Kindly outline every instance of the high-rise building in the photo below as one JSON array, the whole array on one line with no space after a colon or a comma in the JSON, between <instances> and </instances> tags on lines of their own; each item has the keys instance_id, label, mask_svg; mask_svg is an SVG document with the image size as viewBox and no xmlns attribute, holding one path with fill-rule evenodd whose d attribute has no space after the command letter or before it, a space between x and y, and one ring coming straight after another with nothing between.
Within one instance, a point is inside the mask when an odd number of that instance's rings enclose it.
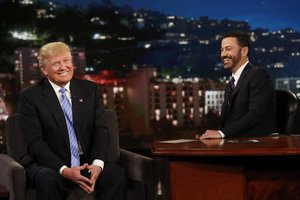
<instances>
[{"instance_id":1,"label":"high-rise building","mask_svg":"<svg viewBox=\"0 0 300 200\"><path fill-rule=\"evenodd\" d=\"M152 135L150 120L150 106L149 108L150 103L149 88L151 80L156 76L156 68L142 68L137 70L136 70L127 75L126 79L127 89L126 91L127 95L127 107L126 105L129 121L128 121L130 128L131 132L133 136L144 135Z\"/></svg>"},{"instance_id":2,"label":"high-rise building","mask_svg":"<svg viewBox=\"0 0 300 200\"><path fill-rule=\"evenodd\" d=\"M19 91L25 87L29 85L31 85L35 83L42 78L42 74L40 71L37 57L38 55L38 49L34 48L20 48L16 50L15 51L15 73L16 87L16 91Z\"/></svg>"},{"instance_id":3,"label":"high-rise building","mask_svg":"<svg viewBox=\"0 0 300 200\"><path fill-rule=\"evenodd\" d=\"M289 90L296 94L300 99L300 77L290 77L288 78L276 78L275 81L275 88L281 90Z\"/></svg>"},{"instance_id":4,"label":"high-rise building","mask_svg":"<svg viewBox=\"0 0 300 200\"><path fill-rule=\"evenodd\" d=\"M72 55L73 61L73 65L75 69L74 70L75 74L85 74L86 72L86 58L85 49L83 48L72 48Z\"/></svg>"},{"instance_id":5,"label":"high-rise building","mask_svg":"<svg viewBox=\"0 0 300 200\"><path fill-rule=\"evenodd\" d=\"M222 105L224 100L224 95L225 91L223 90L207 90L209 91L205 91L205 115L208 114L209 111L211 111L215 113L220 116L221 114Z\"/></svg>"},{"instance_id":6,"label":"high-rise building","mask_svg":"<svg viewBox=\"0 0 300 200\"><path fill-rule=\"evenodd\" d=\"M105 70L103 70L98 74L94 74L76 75L78 79L79 78L92 81L99 85L101 96L101 100L104 107L104 108L108 108L113 109L116 111L118 119L119 130L119 134L122 135L127 133L131 131L128 131L129 127L127 121L128 119L126 111L125 113L126 99L126 82L125 78L120 77L117 72Z\"/></svg>"},{"instance_id":7,"label":"high-rise building","mask_svg":"<svg viewBox=\"0 0 300 200\"><path fill-rule=\"evenodd\" d=\"M169 121L175 127L183 129L193 129L200 126L204 121L205 114L207 114L209 110L212 110L220 116L221 107L224 96L223 88L220 83L205 79L192 78L184 79L177 78L175 79L156 79L152 81L149 88L150 90L150 119L156 121Z\"/></svg>"}]
</instances>

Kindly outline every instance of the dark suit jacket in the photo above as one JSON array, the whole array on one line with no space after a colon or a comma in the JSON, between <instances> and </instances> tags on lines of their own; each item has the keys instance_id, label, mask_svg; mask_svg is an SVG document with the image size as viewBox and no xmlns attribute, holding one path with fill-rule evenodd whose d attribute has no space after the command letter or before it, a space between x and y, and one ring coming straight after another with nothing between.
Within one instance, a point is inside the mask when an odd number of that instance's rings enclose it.
<instances>
[{"instance_id":1,"label":"dark suit jacket","mask_svg":"<svg viewBox=\"0 0 300 200\"><path fill-rule=\"evenodd\" d=\"M227 105L229 85L226 86L224 102L222 107L221 118L221 130L225 135L225 137L240 136L262 136L277 132L276 123L275 96L274 87L271 79L265 70L255 67L249 62L244 69L233 92L231 100Z\"/></svg>"},{"instance_id":2,"label":"dark suit jacket","mask_svg":"<svg viewBox=\"0 0 300 200\"><path fill-rule=\"evenodd\" d=\"M39 166L49 167L57 171L64 165L70 166L70 147L65 119L60 103L48 79L45 78L36 84L23 90L20 94L19 104L20 122L20 128L24 135L25 141L27 145L29 154L36 163L33 171L37 171ZM103 114L104 110L100 102L100 97L98 87L93 83L89 81L76 79L72 79L70 83L70 89L71 93L74 127L79 141L87 160L91 162L95 159L100 159L105 161L106 153L108 142L108 132Z\"/></svg>"}]
</instances>

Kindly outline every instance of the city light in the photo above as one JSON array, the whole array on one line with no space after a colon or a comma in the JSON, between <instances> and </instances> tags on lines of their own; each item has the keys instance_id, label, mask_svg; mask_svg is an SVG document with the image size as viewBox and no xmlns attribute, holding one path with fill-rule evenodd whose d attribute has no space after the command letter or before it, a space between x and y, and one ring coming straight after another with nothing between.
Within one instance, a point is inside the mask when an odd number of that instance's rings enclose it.
<instances>
[{"instance_id":1,"label":"city light","mask_svg":"<svg viewBox=\"0 0 300 200\"><path fill-rule=\"evenodd\" d=\"M133 37L119 37L116 39L123 41L128 41L135 40L135 38Z\"/></svg>"},{"instance_id":2,"label":"city light","mask_svg":"<svg viewBox=\"0 0 300 200\"><path fill-rule=\"evenodd\" d=\"M36 40L38 39L36 34L32 33L34 32L26 31L19 32L17 31L10 31L11 36L14 38L21 40Z\"/></svg>"},{"instance_id":3,"label":"city light","mask_svg":"<svg viewBox=\"0 0 300 200\"><path fill-rule=\"evenodd\" d=\"M104 40L112 38L108 35L101 34L99 33L95 33L92 38L95 40Z\"/></svg>"},{"instance_id":4,"label":"city light","mask_svg":"<svg viewBox=\"0 0 300 200\"><path fill-rule=\"evenodd\" d=\"M28 5L29 4L33 4L34 3L33 0L20 0L19 2L22 4Z\"/></svg>"},{"instance_id":5,"label":"city light","mask_svg":"<svg viewBox=\"0 0 300 200\"><path fill-rule=\"evenodd\" d=\"M178 126L178 121L177 120L173 120L172 123L174 126Z\"/></svg>"},{"instance_id":6,"label":"city light","mask_svg":"<svg viewBox=\"0 0 300 200\"><path fill-rule=\"evenodd\" d=\"M146 49L150 48L151 46L151 44L145 44L144 47Z\"/></svg>"}]
</instances>

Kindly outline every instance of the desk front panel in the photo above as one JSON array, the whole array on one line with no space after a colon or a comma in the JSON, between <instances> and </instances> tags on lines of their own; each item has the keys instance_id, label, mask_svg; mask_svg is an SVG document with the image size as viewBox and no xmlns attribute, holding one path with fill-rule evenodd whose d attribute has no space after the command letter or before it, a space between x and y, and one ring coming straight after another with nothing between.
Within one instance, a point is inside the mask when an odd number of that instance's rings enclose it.
<instances>
[{"instance_id":1,"label":"desk front panel","mask_svg":"<svg viewBox=\"0 0 300 200\"><path fill-rule=\"evenodd\" d=\"M174 200L181 200L185 199L194 200L241 200L246 199L246 182L243 167L236 167L220 165L186 162L182 161L180 162L170 162L170 177L171 199Z\"/></svg>"},{"instance_id":2,"label":"desk front panel","mask_svg":"<svg viewBox=\"0 0 300 200\"><path fill-rule=\"evenodd\" d=\"M199 199L212 200L216 199L229 200L260 200L281 199L300 200L300 165L298 163L300 159L300 136L273 136L271 137L249 138L217 140L194 141L174 144L161 142L155 142L153 146L153 154L157 156L166 158L168 160L169 176L170 177L166 187L170 189L169 193L172 200L190 199L197 200Z\"/></svg>"}]
</instances>

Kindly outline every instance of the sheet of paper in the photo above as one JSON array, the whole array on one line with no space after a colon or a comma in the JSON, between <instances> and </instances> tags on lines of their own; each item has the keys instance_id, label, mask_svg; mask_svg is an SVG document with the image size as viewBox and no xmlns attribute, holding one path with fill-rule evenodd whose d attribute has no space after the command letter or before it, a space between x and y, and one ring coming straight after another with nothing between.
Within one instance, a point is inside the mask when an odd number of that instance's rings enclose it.
<instances>
[{"instance_id":1,"label":"sheet of paper","mask_svg":"<svg viewBox=\"0 0 300 200\"><path fill-rule=\"evenodd\" d=\"M225 141L228 143L258 143L259 141L260 140L252 139L247 140L249 139L230 139Z\"/></svg>"},{"instance_id":2,"label":"sheet of paper","mask_svg":"<svg viewBox=\"0 0 300 200\"><path fill-rule=\"evenodd\" d=\"M169 144L183 143L189 142L196 141L195 139L174 139L176 140L172 140L160 141L160 143L171 143Z\"/></svg>"}]
</instances>

